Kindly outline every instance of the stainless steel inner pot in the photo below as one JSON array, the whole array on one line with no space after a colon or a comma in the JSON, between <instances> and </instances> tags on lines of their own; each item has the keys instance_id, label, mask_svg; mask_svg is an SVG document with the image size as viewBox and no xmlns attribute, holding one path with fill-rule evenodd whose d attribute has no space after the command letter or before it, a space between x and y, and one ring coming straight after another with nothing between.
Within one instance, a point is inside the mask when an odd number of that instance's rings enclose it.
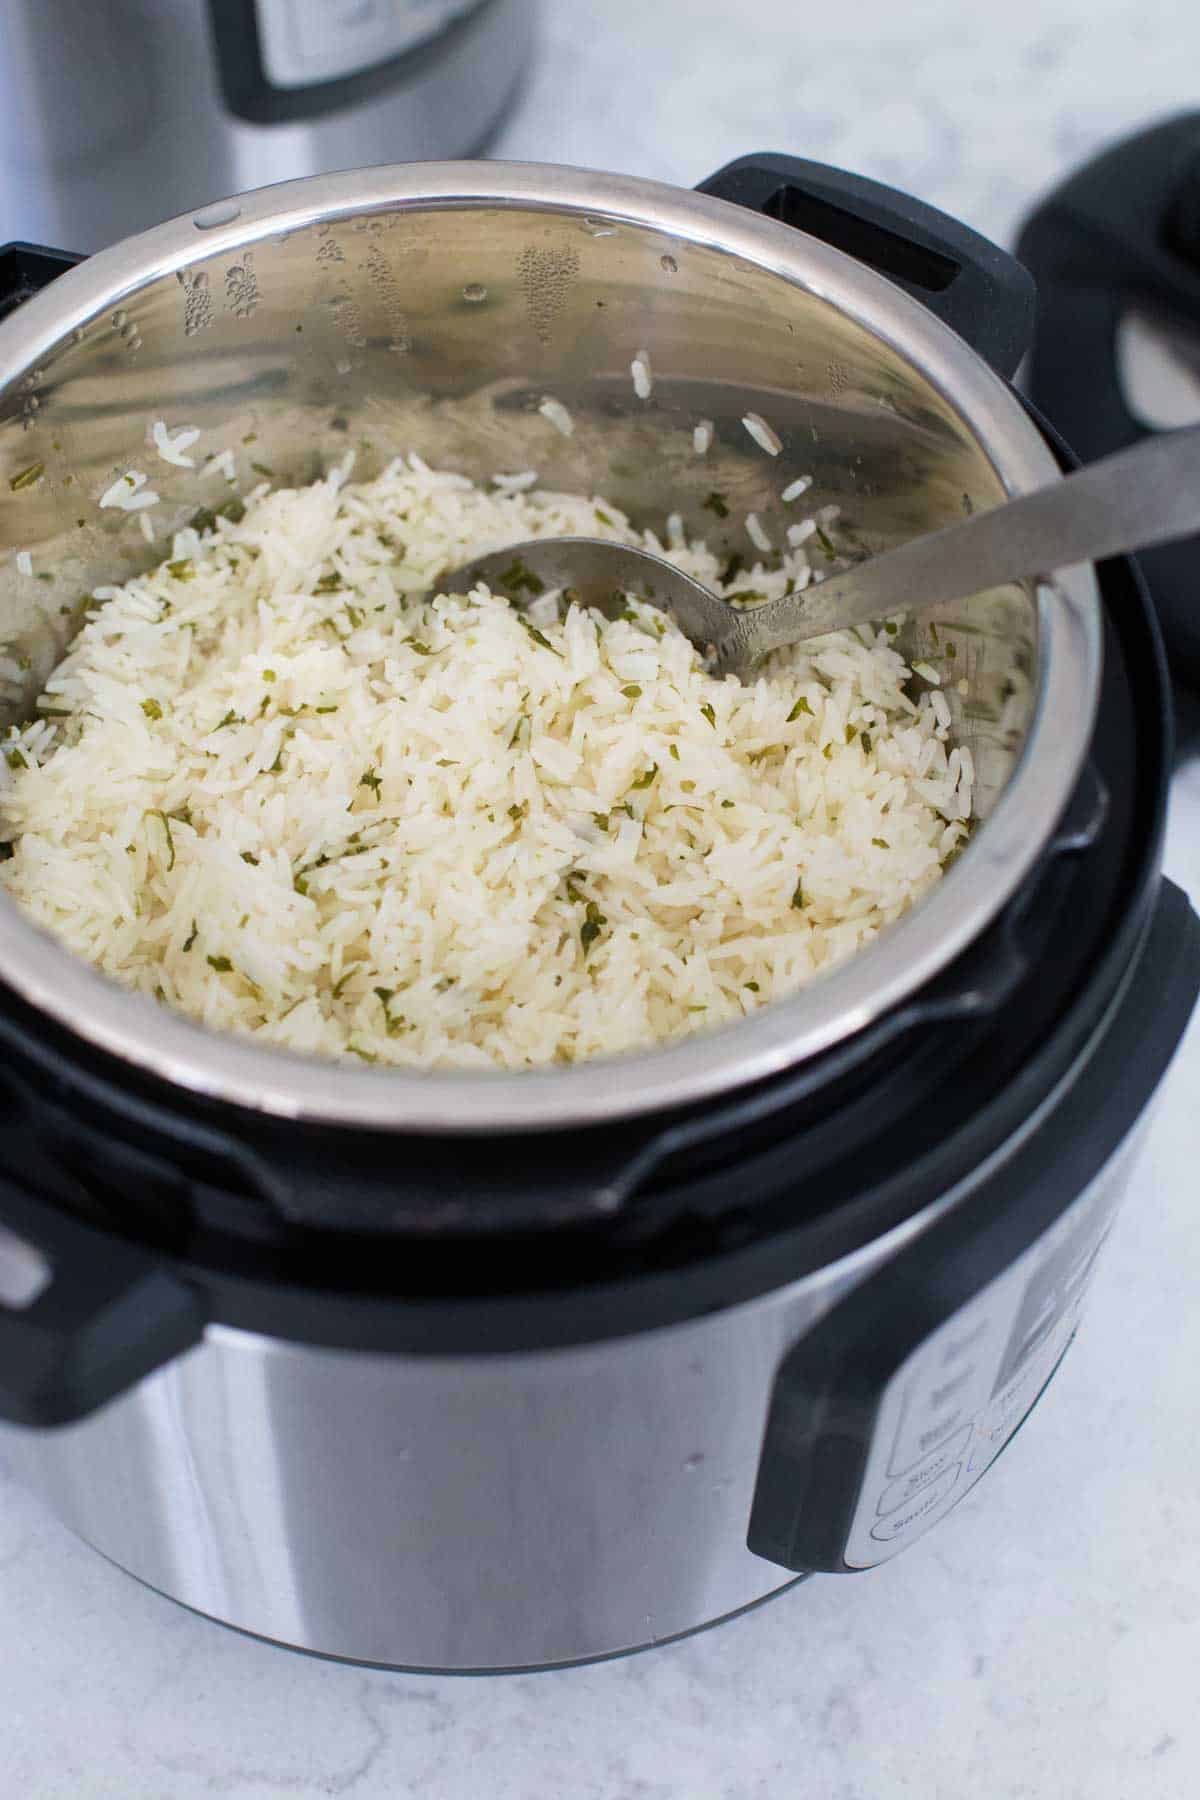
<instances>
[{"instance_id":1,"label":"stainless steel inner pot","mask_svg":"<svg viewBox=\"0 0 1200 1800\"><path fill-rule=\"evenodd\" d=\"M778 543L789 519L779 494L795 475L815 476L803 507L838 505L837 546L861 555L1055 478L1052 454L1010 390L961 339L890 282L814 238L725 202L629 178L532 165L445 163L372 169L276 185L182 217L97 255L20 308L0 329L0 712L7 723L28 716L41 682L66 647L93 586L124 579L166 551L171 530L235 491L200 471L205 453L231 448L242 487L268 465L279 481L306 482L354 447L357 476L369 476L401 449L475 476L536 467L544 484L609 495L643 525L680 510L689 531L752 560L744 516L753 509ZM287 1116L391 1130L458 1132L556 1128L678 1105L759 1079L833 1045L915 991L980 933L1029 871L1074 786L1092 726L1100 668L1099 604L1092 570L1075 568L1035 588L1000 589L909 630L900 647L939 670L957 730L975 756L980 829L943 882L874 944L800 993L737 1024L649 1052L525 1074L423 1074L332 1065L212 1033L97 975L0 900L0 980L85 1039L187 1089ZM134 518L96 505L109 483L131 467L146 471L159 495L152 548ZM151 422L202 427L195 471L168 466L148 444ZM762 452L740 424L747 409L766 417L784 443L777 458ZM644 348L655 374L651 399L635 398L629 363ZM537 410L546 395L568 406L576 428L565 438ZM698 458L691 435L701 417L716 422L716 442ZM35 576L19 573L17 550L31 551Z\"/></svg>"}]
</instances>

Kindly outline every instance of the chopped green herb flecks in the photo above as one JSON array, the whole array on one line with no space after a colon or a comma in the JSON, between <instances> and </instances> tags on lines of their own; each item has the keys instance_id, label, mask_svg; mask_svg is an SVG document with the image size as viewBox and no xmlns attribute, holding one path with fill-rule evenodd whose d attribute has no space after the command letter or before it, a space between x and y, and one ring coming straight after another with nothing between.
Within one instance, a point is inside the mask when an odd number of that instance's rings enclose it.
<instances>
[{"instance_id":1,"label":"chopped green herb flecks","mask_svg":"<svg viewBox=\"0 0 1200 1800\"><path fill-rule=\"evenodd\" d=\"M803 909L806 903L802 885L802 882L798 880L790 902L792 908L799 910Z\"/></svg>"},{"instance_id":2,"label":"chopped green herb flecks","mask_svg":"<svg viewBox=\"0 0 1200 1800\"><path fill-rule=\"evenodd\" d=\"M890 848L888 841L880 837L873 837L871 841L873 845L886 850Z\"/></svg>"},{"instance_id":3,"label":"chopped green herb flecks","mask_svg":"<svg viewBox=\"0 0 1200 1800\"><path fill-rule=\"evenodd\" d=\"M640 685L634 683L630 683L622 687L621 692L626 698L633 699L641 697L643 691Z\"/></svg>"},{"instance_id":4,"label":"chopped green herb flecks","mask_svg":"<svg viewBox=\"0 0 1200 1800\"><path fill-rule=\"evenodd\" d=\"M515 559L499 577L498 582L499 586L512 592L526 592L536 596L544 592L545 584L521 559Z\"/></svg>"},{"instance_id":5,"label":"chopped green herb flecks","mask_svg":"<svg viewBox=\"0 0 1200 1800\"><path fill-rule=\"evenodd\" d=\"M596 902L588 900L586 904L585 913L585 920L580 929L580 940L585 959L589 953L592 945L599 936L602 928L607 923L607 919L600 911Z\"/></svg>"},{"instance_id":6,"label":"chopped green herb flecks","mask_svg":"<svg viewBox=\"0 0 1200 1800\"><path fill-rule=\"evenodd\" d=\"M381 778L374 768L368 768L359 779L358 786L370 788L378 798L382 784Z\"/></svg>"},{"instance_id":7,"label":"chopped green herb flecks","mask_svg":"<svg viewBox=\"0 0 1200 1800\"><path fill-rule=\"evenodd\" d=\"M721 803L722 809L731 809L735 806L735 802L730 799L723 799Z\"/></svg>"},{"instance_id":8,"label":"chopped green herb flecks","mask_svg":"<svg viewBox=\"0 0 1200 1800\"><path fill-rule=\"evenodd\" d=\"M674 760L679 761L680 755L678 747L676 743L672 742L669 746L669 753Z\"/></svg>"},{"instance_id":9,"label":"chopped green herb flecks","mask_svg":"<svg viewBox=\"0 0 1200 1800\"><path fill-rule=\"evenodd\" d=\"M189 557L168 562L166 566L172 578L181 581L188 581L195 578L194 562Z\"/></svg>"},{"instance_id":10,"label":"chopped green herb flecks","mask_svg":"<svg viewBox=\"0 0 1200 1800\"><path fill-rule=\"evenodd\" d=\"M159 819L166 839L168 854L167 871L170 872L175 866L176 856L175 845L168 816L163 810L152 810L149 816Z\"/></svg>"},{"instance_id":11,"label":"chopped green herb flecks","mask_svg":"<svg viewBox=\"0 0 1200 1800\"><path fill-rule=\"evenodd\" d=\"M219 973L231 972L233 966L231 960L225 955L214 956L210 955L206 958L208 965Z\"/></svg>"},{"instance_id":12,"label":"chopped green herb flecks","mask_svg":"<svg viewBox=\"0 0 1200 1800\"><path fill-rule=\"evenodd\" d=\"M787 723L793 723L803 715L814 716L812 708L806 697L801 697L796 700L787 717Z\"/></svg>"},{"instance_id":13,"label":"chopped green herb flecks","mask_svg":"<svg viewBox=\"0 0 1200 1800\"><path fill-rule=\"evenodd\" d=\"M387 1036L396 1036L411 1028L407 1019L400 1015L392 1015L390 1005L396 990L378 985L372 991L380 1001L384 1014Z\"/></svg>"},{"instance_id":14,"label":"chopped green herb flecks","mask_svg":"<svg viewBox=\"0 0 1200 1800\"><path fill-rule=\"evenodd\" d=\"M610 814L598 812L591 815L594 822L601 831L607 832L610 827Z\"/></svg>"},{"instance_id":15,"label":"chopped green herb flecks","mask_svg":"<svg viewBox=\"0 0 1200 1800\"><path fill-rule=\"evenodd\" d=\"M250 468L255 472L268 479L273 479L275 474L274 469L258 461L250 461Z\"/></svg>"},{"instance_id":16,"label":"chopped green herb flecks","mask_svg":"<svg viewBox=\"0 0 1200 1800\"><path fill-rule=\"evenodd\" d=\"M411 639L408 642L410 648L417 654L426 657L432 656L435 652L423 640Z\"/></svg>"},{"instance_id":17,"label":"chopped green herb flecks","mask_svg":"<svg viewBox=\"0 0 1200 1800\"><path fill-rule=\"evenodd\" d=\"M701 504L703 508L710 511L717 517L723 519L729 516L729 507L723 496L719 491L713 490L707 496Z\"/></svg>"},{"instance_id":18,"label":"chopped green herb flecks","mask_svg":"<svg viewBox=\"0 0 1200 1800\"><path fill-rule=\"evenodd\" d=\"M13 748L5 751L5 759L11 769L24 769L28 768L27 760L20 750Z\"/></svg>"},{"instance_id":19,"label":"chopped green herb flecks","mask_svg":"<svg viewBox=\"0 0 1200 1800\"><path fill-rule=\"evenodd\" d=\"M822 527L818 526L815 534L817 542L827 560L835 560L837 553L831 540Z\"/></svg>"},{"instance_id":20,"label":"chopped green herb flecks","mask_svg":"<svg viewBox=\"0 0 1200 1800\"><path fill-rule=\"evenodd\" d=\"M760 984L756 981L750 980L742 984L745 988L755 993L760 992Z\"/></svg>"},{"instance_id":21,"label":"chopped green herb flecks","mask_svg":"<svg viewBox=\"0 0 1200 1800\"><path fill-rule=\"evenodd\" d=\"M652 784L659 772L659 764L655 763L632 783L631 791L638 791L648 789Z\"/></svg>"},{"instance_id":22,"label":"chopped green herb flecks","mask_svg":"<svg viewBox=\"0 0 1200 1800\"><path fill-rule=\"evenodd\" d=\"M525 615L518 613L517 617L518 621L534 641L540 646L561 657L561 654L543 633L533 625Z\"/></svg>"},{"instance_id":23,"label":"chopped green herb flecks","mask_svg":"<svg viewBox=\"0 0 1200 1800\"><path fill-rule=\"evenodd\" d=\"M700 711L714 729L716 728L716 717L714 708L710 703L701 704Z\"/></svg>"},{"instance_id":24,"label":"chopped green herb flecks","mask_svg":"<svg viewBox=\"0 0 1200 1800\"><path fill-rule=\"evenodd\" d=\"M508 817L515 822L518 822L524 818L528 811L528 803L515 803L507 809Z\"/></svg>"},{"instance_id":25,"label":"chopped green herb flecks","mask_svg":"<svg viewBox=\"0 0 1200 1800\"><path fill-rule=\"evenodd\" d=\"M151 698L141 701L141 709L146 718L152 721L160 721L163 717L163 710L160 702L156 699Z\"/></svg>"},{"instance_id":26,"label":"chopped green herb flecks","mask_svg":"<svg viewBox=\"0 0 1200 1800\"><path fill-rule=\"evenodd\" d=\"M259 866L260 859L253 853L246 850L241 853L241 860L248 865L256 867Z\"/></svg>"},{"instance_id":27,"label":"chopped green herb flecks","mask_svg":"<svg viewBox=\"0 0 1200 1800\"><path fill-rule=\"evenodd\" d=\"M11 477L9 483L11 491L15 493L25 490L34 486L41 480L45 470L44 462L35 462Z\"/></svg>"}]
</instances>

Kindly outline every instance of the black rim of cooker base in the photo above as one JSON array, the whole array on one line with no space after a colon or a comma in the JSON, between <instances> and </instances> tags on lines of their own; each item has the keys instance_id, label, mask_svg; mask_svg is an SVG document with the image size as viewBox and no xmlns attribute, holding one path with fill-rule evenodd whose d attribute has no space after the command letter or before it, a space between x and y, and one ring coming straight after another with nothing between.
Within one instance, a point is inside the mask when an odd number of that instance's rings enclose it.
<instances>
[{"instance_id":1,"label":"black rim of cooker base","mask_svg":"<svg viewBox=\"0 0 1200 1800\"><path fill-rule=\"evenodd\" d=\"M0 1145L5 1168L49 1208L155 1248L207 1296L212 1318L301 1341L433 1352L520 1348L621 1335L709 1312L782 1285L876 1237L967 1177L1017 1129L1083 1051L1137 952L1156 893L1171 753L1170 691L1156 621L1136 568L1121 559L1100 568L1105 607L1105 672L1092 761L1109 795L1106 823L1089 850L1030 877L1031 974L995 1014L937 1021L873 1048L870 1032L800 1070L733 1098L727 1134L660 1167L657 1178L608 1217L570 1215L553 1230L507 1230L501 1217L484 1238L459 1226L433 1238L412 1231L315 1231L280 1218L270 1184L276 1170L386 1188L404 1159L437 1151L425 1174L432 1208L465 1158L489 1179L518 1153L510 1143L383 1138L297 1125L199 1099L146 1077L74 1038L10 996L0 1007L0 1087L9 1099ZM569 1138L575 1159L628 1154L620 1134L642 1129L638 1122ZM517 1179L534 1180L542 1140L533 1139Z\"/></svg>"}]
</instances>

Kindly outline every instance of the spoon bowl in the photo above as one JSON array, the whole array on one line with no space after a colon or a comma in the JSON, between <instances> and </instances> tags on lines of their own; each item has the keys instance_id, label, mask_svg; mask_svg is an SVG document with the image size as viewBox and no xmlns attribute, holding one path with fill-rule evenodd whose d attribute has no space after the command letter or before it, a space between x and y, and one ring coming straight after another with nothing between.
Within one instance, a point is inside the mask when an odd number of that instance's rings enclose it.
<instances>
[{"instance_id":1,"label":"spoon bowl","mask_svg":"<svg viewBox=\"0 0 1200 1800\"><path fill-rule=\"evenodd\" d=\"M610 540L582 537L528 540L476 559L446 578L442 591L467 594L479 581L523 607L543 593L559 589L613 617L631 596L665 610L705 658L713 673L747 676L764 656L779 648L852 626L963 599L990 588L1181 538L1200 531L1200 425L1155 436L1058 480L935 533L923 535L856 566L761 605L738 609L656 553Z\"/></svg>"}]
</instances>

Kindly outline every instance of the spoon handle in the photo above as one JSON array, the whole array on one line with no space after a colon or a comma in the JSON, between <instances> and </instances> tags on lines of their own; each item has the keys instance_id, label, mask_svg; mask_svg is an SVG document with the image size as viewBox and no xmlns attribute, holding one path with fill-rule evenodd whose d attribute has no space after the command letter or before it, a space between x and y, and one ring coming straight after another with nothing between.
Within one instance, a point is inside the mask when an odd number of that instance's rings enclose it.
<instances>
[{"instance_id":1,"label":"spoon handle","mask_svg":"<svg viewBox=\"0 0 1200 1800\"><path fill-rule=\"evenodd\" d=\"M729 667L790 643L900 612L919 611L1009 582L1171 541L1200 531L1200 426L1191 426L1147 439L1048 485L932 534L924 535L804 591L739 615L729 639L721 645L721 664Z\"/></svg>"}]
</instances>

